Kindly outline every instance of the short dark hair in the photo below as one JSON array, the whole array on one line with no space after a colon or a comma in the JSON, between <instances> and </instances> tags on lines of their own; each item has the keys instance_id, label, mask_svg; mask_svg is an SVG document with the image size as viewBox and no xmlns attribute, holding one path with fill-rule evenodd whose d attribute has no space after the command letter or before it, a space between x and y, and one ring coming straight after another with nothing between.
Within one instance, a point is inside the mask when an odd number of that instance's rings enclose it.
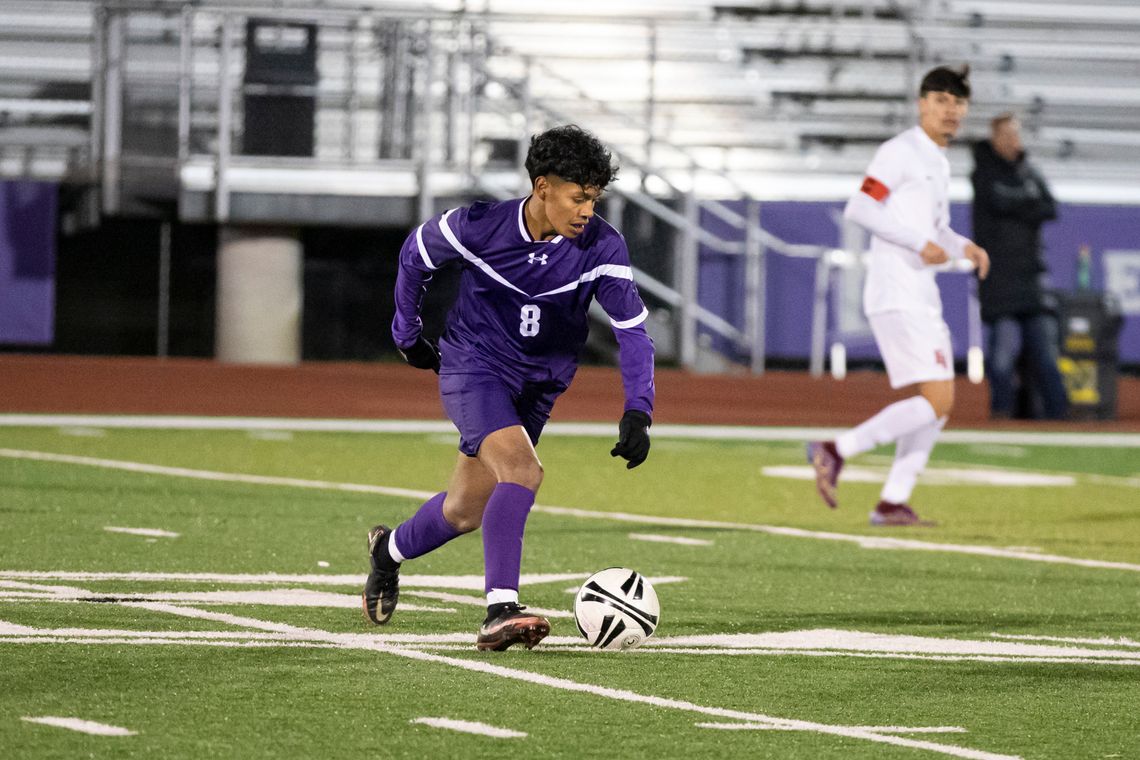
<instances>
[{"instance_id":1,"label":"short dark hair","mask_svg":"<svg viewBox=\"0 0 1140 760\"><path fill-rule=\"evenodd\" d=\"M969 79L969 65L965 64L959 69L942 66L932 69L922 79L919 90L919 96L923 97L930 92L946 92L957 97L970 98L971 90Z\"/></svg>"},{"instance_id":2,"label":"short dark hair","mask_svg":"<svg viewBox=\"0 0 1140 760\"><path fill-rule=\"evenodd\" d=\"M618 167L612 163L612 155L593 134L573 124L555 127L532 137L525 164L532 185L538 177L550 174L583 187L595 187L602 190L617 177Z\"/></svg>"}]
</instances>

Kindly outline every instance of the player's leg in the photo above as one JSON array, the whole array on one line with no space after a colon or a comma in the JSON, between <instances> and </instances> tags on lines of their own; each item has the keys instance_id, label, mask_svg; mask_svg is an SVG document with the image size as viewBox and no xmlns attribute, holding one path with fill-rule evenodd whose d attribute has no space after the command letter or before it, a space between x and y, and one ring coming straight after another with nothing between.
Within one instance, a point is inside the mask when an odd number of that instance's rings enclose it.
<instances>
[{"instance_id":1,"label":"player's leg","mask_svg":"<svg viewBox=\"0 0 1140 760\"><path fill-rule=\"evenodd\" d=\"M940 418L931 424L900 437L896 443L895 457L880 496L880 501L869 517L872 525L933 525L932 521L922 521L908 504L918 477L924 469L936 442L946 422L946 418Z\"/></svg>"},{"instance_id":2,"label":"player's leg","mask_svg":"<svg viewBox=\"0 0 1140 760\"><path fill-rule=\"evenodd\" d=\"M415 514L391 532L392 536L387 548L389 557L397 563L424 555L464 533L470 532L479 527L485 505L495 485L495 478L478 459L459 453L447 491L437 494L423 504Z\"/></svg>"},{"instance_id":3,"label":"player's leg","mask_svg":"<svg viewBox=\"0 0 1140 760\"><path fill-rule=\"evenodd\" d=\"M422 505L413 516L393 530L384 525L375 526L368 535L371 568L362 595L365 614L373 623L382 624L389 620L398 602L398 575L401 562L421 556L478 527L487 501L496 484L495 478L475 456L487 431L518 421L508 391L495 376L465 373L461 375L443 375L440 379L440 390L445 409L460 433L460 451L447 491L436 494Z\"/></svg>"},{"instance_id":4,"label":"player's leg","mask_svg":"<svg viewBox=\"0 0 1140 760\"><path fill-rule=\"evenodd\" d=\"M486 436L479 448L478 459L494 477L496 484L486 503L482 521L485 569L485 588L488 604L488 615L477 636L477 648L485 650L502 650L520 642L530 649L549 633L549 622L541 616L525 613L520 605L518 591L525 524L543 477L543 470L526 429L521 424L498 430Z\"/></svg>"},{"instance_id":5,"label":"player's leg","mask_svg":"<svg viewBox=\"0 0 1140 760\"><path fill-rule=\"evenodd\" d=\"M911 397L925 401L937 416L933 421L904 433L897 438L895 456L878 504L870 515L871 525L933 525L932 522L921 520L908 503L911 494L919 476L924 469L935 444L952 411L954 399L954 384L952 378L923 381L917 384L919 395Z\"/></svg>"},{"instance_id":6,"label":"player's leg","mask_svg":"<svg viewBox=\"0 0 1140 760\"><path fill-rule=\"evenodd\" d=\"M953 374L948 333L943 322L931 327L928 316L896 312L871 316L870 322L888 373L891 386L896 389L921 383L918 394L889 405L868 420L838 436L834 441L816 441L808 444L808 458L815 469L817 490L827 505L835 508L837 503L836 488L839 474L846 459L895 441L905 435L933 424L940 417L948 413L953 400ZM948 380L945 384L930 388L928 397L924 389L931 380Z\"/></svg>"}]
</instances>

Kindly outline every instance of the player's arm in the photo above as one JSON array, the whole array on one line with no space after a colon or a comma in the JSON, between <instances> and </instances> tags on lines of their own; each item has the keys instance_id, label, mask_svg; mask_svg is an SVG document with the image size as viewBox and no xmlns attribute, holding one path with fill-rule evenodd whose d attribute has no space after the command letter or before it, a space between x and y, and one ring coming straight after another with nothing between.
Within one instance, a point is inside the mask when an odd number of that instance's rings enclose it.
<instances>
[{"instance_id":1,"label":"player's arm","mask_svg":"<svg viewBox=\"0 0 1140 760\"><path fill-rule=\"evenodd\" d=\"M902 154L898 145L885 143L877 152L858 191L850 198L844 209L844 217L862 227L877 237L916 253L921 252L928 242L927 236L898 218L887 206L891 193L903 184L906 178L906 162L908 157Z\"/></svg>"},{"instance_id":2,"label":"player's arm","mask_svg":"<svg viewBox=\"0 0 1140 760\"><path fill-rule=\"evenodd\" d=\"M619 348L619 362L625 398L623 415L619 425L619 440L611 452L611 456L619 456L627 460L627 468L631 469L641 464L648 456L650 445L648 429L651 425L655 398L654 375L654 345L645 327L648 312L635 287L627 255L618 258L626 263L605 265L599 278L597 300L609 316Z\"/></svg>"},{"instance_id":3,"label":"player's arm","mask_svg":"<svg viewBox=\"0 0 1140 760\"><path fill-rule=\"evenodd\" d=\"M952 258L969 260L973 264L980 280L985 279L988 274L990 262L986 251L971 240L957 233L946 223L941 222L938 228L936 236L938 245Z\"/></svg>"},{"instance_id":4,"label":"player's arm","mask_svg":"<svg viewBox=\"0 0 1140 760\"><path fill-rule=\"evenodd\" d=\"M421 314L424 297L435 270L457 259L460 254L448 238L455 237L456 222L463 219L453 212L435 217L420 225L408 236L400 250L395 290L395 313L392 323L392 335L398 349L407 362L416 368L439 370L439 352L433 343L422 335L423 326Z\"/></svg>"}]
</instances>

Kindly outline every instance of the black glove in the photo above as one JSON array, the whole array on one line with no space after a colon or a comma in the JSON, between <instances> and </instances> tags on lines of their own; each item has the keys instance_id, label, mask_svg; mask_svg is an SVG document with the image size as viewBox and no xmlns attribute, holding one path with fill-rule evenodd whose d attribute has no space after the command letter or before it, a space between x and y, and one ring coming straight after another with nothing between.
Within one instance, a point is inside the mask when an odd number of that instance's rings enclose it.
<instances>
[{"instance_id":1,"label":"black glove","mask_svg":"<svg viewBox=\"0 0 1140 760\"><path fill-rule=\"evenodd\" d=\"M435 343L421 335L417 339L416 343L405 349L397 348L401 355L410 366L419 369L430 369L439 375L440 367L440 352Z\"/></svg>"},{"instance_id":2,"label":"black glove","mask_svg":"<svg viewBox=\"0 0 1140 760\"><path fill-rule=\"evenodd\" d=\"M626 469L631 469L646 461L650 448L650 440L648 429L652 422L651 418L646 412L632 409L625 411L619 423L619 440L612 450L610 455L615 457L620 456L628 461Z\"/></svg>"}]
</instances>

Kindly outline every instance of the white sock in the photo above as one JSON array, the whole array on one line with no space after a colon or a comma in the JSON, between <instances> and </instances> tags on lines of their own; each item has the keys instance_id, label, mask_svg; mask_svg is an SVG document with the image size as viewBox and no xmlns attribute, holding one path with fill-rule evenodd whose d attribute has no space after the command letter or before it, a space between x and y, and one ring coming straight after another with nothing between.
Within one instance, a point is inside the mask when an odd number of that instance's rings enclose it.
<instances>
[{"instance_id":1,"label":"white sock","mask_svg":"<svg viewBox=\"0 0 1140 760\"><path fill-rule=\"evenodd\" d=\"M518 603L519 595L517 589L506 589L492 588L487 594L487 605L503 603Z\"/></svg>"},{"instance_id":2,"label":"white sock","mask_svg":"<svg viewBox=\"0 0 1140 760\"><path fill-rule=\"evenodd\" d=\"M924 469L934 446L948 419L944 417L924 427L900 437L897 442L895 458L886 482L881 492L881 500L892 503L900 504L908 502L919 475Z\"/></svg>"},{"instance_id":3,"label":"white sock","mask_svg":"<svg viewBox=\"0 0 1140 760\"><path fill-rule=\"evenodd\" d=\"M396 541L396 536L398 529L391 532L387 548L389 554L394 561L398 563L404 562L405 558L399 550Z\"/></svg>"},{"instance_id":4,"label":"white sock","mask_svg":"<svg viewBox=\"0 0 1140 760\"><path fill-rule=\"evenodd\" d=\"M898 440L903 436L933 423L937 417L932 406L923 396L919 395L891 404L872 417L855 428L845 432L836 438L836 447L840 455L846 459L885 444Z\"/></svg>"}]
</instances>

